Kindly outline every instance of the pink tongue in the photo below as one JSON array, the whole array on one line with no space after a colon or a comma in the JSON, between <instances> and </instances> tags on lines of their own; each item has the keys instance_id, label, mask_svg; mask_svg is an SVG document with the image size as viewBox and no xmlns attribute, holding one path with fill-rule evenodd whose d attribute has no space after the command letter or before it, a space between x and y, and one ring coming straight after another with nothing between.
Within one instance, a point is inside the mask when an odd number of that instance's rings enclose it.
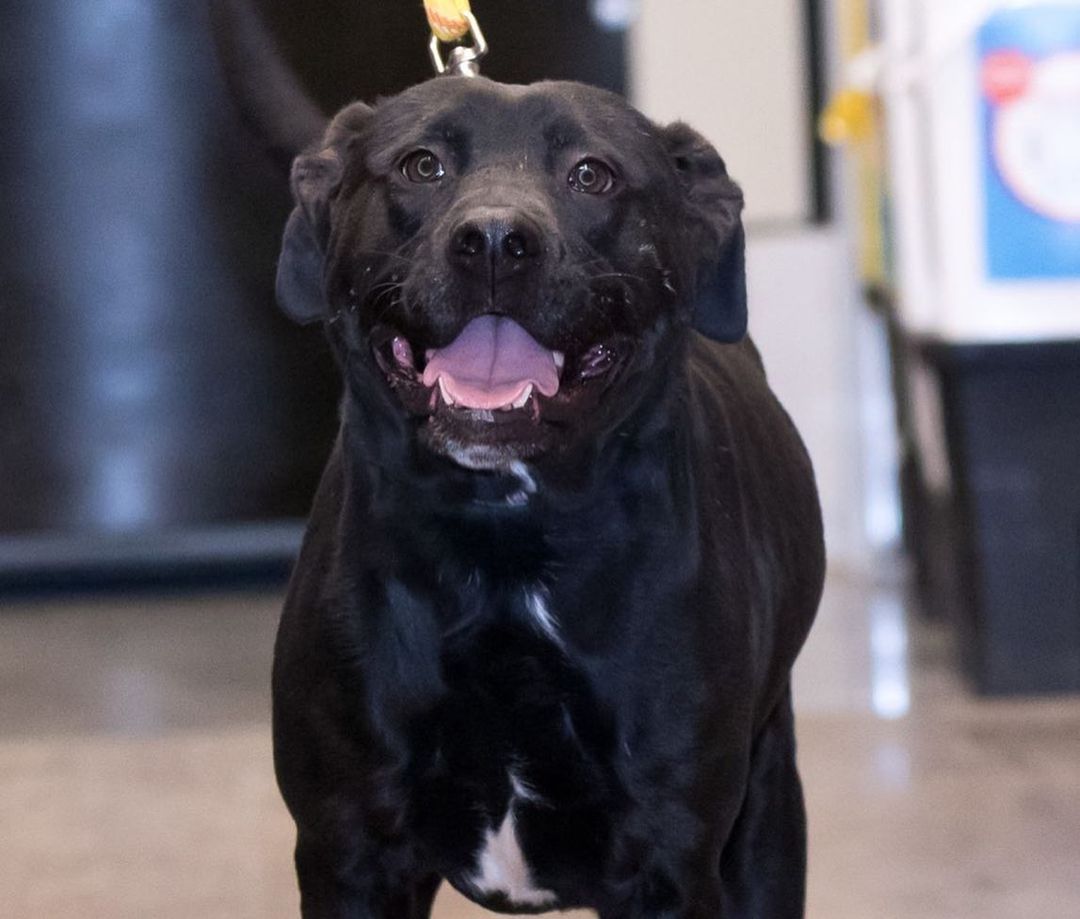
<instances>
[{"instance_id":1,"label":"pink tongue","mask_svg":"<svg viewBox=\"0 0 1080 919\"><path fill-rule=\"evenodd\" d=\"M472 409L493 410L510 406L522 396L531 383L539 393L551 397L559 391L559 378L554 353L543 347L519 325L509 318L491 315L484 315L472 320L452 343L444 348L427 352L428 360L423 376L424 386L433 386L441 379L443 387L455 403Z\"/></svg>"}]
</instances>

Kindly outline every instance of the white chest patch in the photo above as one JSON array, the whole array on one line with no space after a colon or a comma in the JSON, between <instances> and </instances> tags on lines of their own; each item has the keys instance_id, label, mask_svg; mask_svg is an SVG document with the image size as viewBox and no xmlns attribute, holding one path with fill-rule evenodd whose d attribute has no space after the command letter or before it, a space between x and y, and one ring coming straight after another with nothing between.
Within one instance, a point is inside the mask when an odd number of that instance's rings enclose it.
<instances>
[{"instance_id":1,"label":"white chest patch","mask_svg":"<svg viewBox=\"0 0 1080 919\"><path fill-rule=\"evenodd\" d=\"M557 903L556 894L537 888L534 884L517 836L515 820L515 805L517 801L537 800L535 794L521 783L514 774L510 773L511 784L513 791L505 818L499 827L488 831L477 859L477 872L470 880L471 886L482 895L503 895L513 905L535 908L554 907Z\"/></svg>"},{"instance_id":2,"label":"white chest patch","mask_svg":"<svg viewBox=\"0 0 1080 919\"><path fill-rule=\"evenodd\" d=\"M535 627L558 647L562 648L563 644L557 623L549 608L544 594L538 590L526 594L526 606L531 619Z\"/></svg>"}]
</instances>

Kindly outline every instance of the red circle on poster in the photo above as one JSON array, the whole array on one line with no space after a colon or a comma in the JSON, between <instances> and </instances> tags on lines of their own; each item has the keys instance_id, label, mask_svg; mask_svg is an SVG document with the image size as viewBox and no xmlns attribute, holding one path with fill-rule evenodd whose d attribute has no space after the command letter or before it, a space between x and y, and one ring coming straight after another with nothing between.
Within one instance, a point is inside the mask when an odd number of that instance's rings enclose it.
<instances>
[{"instance_id":1,"label":"red circle on poster","mask_svg":"<svg viewBox=\"0 0 1080 919\"><path fill-rule=\"evenodd\" d=\"M1031 60L1021 52L1013 50L991 52L984 60L982 70L983 89L987 98L995 105L1004 105L1017 100L1026 93L1030 85L1033 66Z\"/></svg>"}]
</instances>

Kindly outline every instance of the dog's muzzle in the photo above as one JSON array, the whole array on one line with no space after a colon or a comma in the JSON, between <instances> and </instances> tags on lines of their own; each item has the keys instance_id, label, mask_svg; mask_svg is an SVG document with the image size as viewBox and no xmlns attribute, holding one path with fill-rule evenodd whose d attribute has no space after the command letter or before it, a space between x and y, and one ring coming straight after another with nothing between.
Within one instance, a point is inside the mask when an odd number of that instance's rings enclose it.
<instances>
[{"instance_id":1,"label":"dog's muzzle","mask_svg":"<svg viewBox=\"0 0 1080 919\"><path fill-rule=\"evenodd\" d=\"M508 278L535 271L541 267L544 257L543 232L535 221L523 213L507 208L483 208L475 211L455 226L450 235L448 256L451 264L459 271L494 285Z\"/></svg>"},{"instance_id":2,"label":"dog's muzzle","mask_svg":"<svg viewBox=\"0 0 1080 919\"><path fill-rule=\"evenodd\" d=\"M548 450L569 428L578 427L598 405L602 396L634 349L631 338L608 329L599 338L576 345L560 344L561 350L541 342L527 326L533 325L530 303L556 257L552 233L545 231L543 216L518 207L474 204L450 217L442 246L449 297L461 305L459 328L436 336L436 347L402 328L383 323L372 330L371 339L378 364L400 401L412 415L429 418L427 441L438 449L451 442L459 453L462 445L498 448L516 460ZM591 311L606 315L612 306L593 303ZM583 292L583 308L588 314L588 292ZM550 314L538 326L553 325ZM466 306L487 303L486 310ZM562 341L573 341L574 335L563 334Z\"/></svg>"}]
</instances>

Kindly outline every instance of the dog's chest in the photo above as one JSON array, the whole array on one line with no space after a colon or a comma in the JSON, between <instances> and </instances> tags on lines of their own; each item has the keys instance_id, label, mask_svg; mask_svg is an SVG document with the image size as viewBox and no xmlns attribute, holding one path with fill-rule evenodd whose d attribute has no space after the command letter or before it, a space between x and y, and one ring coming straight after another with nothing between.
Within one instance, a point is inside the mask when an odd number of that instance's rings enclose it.
<instances>
[{"instance_id":1,"label":"dog's chest","mask_svg":"<svg viewBox=\"0 0 1080 919\"><path fill-rule=\"evenodd\" d=\"M411 797L418 836L431 851L440 871L465 894L486 905L499 907L548 908L565 902L596 879L604 861L617 792L613 767L614 727L596 699L587 676L564 645L556 617L541 594L525 594L519 609L494 611L465 633L445 643L440 664L447 691L412 731Z\"/></svg>"}]
</instances>

